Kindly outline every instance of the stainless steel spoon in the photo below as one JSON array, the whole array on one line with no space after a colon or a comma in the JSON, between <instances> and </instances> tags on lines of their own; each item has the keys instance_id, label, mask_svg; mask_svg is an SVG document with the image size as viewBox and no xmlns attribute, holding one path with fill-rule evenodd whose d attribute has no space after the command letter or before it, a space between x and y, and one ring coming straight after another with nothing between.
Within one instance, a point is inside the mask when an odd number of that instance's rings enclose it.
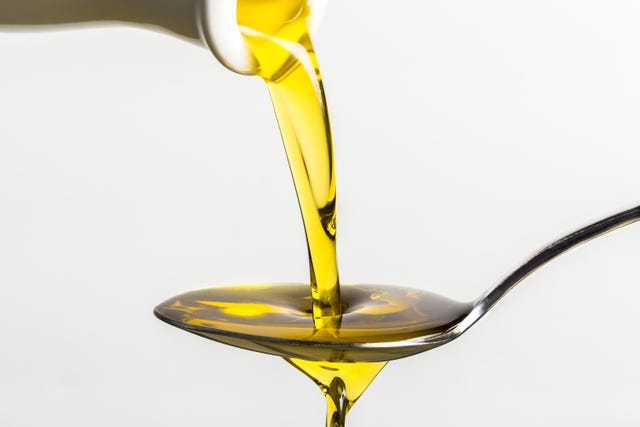
<instances>
[{"instance_id":1,"label":"stainless steel spoon","mask_svg":"<svg viewBox=\"0 0 640 427\"><path fill-rule=\"evenodd\" d=\"M529 275L553 259L575 247L609 232L640 220L640 205L584 227L548 245L503 279L494 287L472 302L459 302L421 290L380 285L349 285L342 287L344 308L340 330L331 331L313 329L308 306L308 284L249 285L236 287L215 287L196 290L173 297L156 307L155 313L158 318L176 327L219 342L251 350L283 357L307 360L342 362L376 362L393 360L426 351L447 343L459 337L479 320L506 294ZM235 316L230 313L237 304L248 304L253 307L268 307L264 316ZM376 295L376 300L386 304L391 310L368 316L362 302L372 295Z\"/></svg>"}]
</instances>

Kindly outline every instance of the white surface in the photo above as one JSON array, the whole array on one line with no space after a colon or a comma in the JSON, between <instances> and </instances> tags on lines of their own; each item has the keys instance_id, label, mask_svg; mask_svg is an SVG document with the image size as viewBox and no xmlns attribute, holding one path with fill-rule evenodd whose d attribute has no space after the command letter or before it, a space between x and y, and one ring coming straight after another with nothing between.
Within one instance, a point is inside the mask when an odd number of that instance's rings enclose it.
<instances>
[{"instance_id":1,"label":"white surface","mask_svg":"<svg viewBox=\"0 0 640 427\"><path fill-rule=\"evenodd\" d=\"M144 426L148 425L321 426L323 398L309 381L278 359L217 345L170 327L152 317L154 305L179 292L212 284L305 280L307 269L303 237L292 187L268 99L260 80L231 75L200 48L162 35L123 28L0 35L0 345L0 426ZM640 3L633 1L465 1L389 2L352 0L331 3L317 42L334 125L339 183L340 264L342 281L413 285L465 300L478 295L540 246L590 221L640 203L640 25ZM460 340L440 349L389 365L350 414L349 426L423 425L560 426L634 426L640 424L637 401L640 380L637 302L640 297L639 224L578 248L530 277Z\"/></svg>"}]
</instances>

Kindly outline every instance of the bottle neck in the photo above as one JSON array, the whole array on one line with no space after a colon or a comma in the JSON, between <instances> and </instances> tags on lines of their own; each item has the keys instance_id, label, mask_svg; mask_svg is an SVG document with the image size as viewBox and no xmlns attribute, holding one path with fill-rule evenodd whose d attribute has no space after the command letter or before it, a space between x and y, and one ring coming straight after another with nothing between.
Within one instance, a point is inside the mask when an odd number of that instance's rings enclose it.
<instances>
[{"instance_id":1,"label":"bottle neck","mask_svg":"<svg viewBox=\"0 0 640 427\"><path fill-rule=\"evenodd\" d=\"M199 42L200 36L196 19L196 3L202 0L0 0L0 30L15 28L27 29L33 26L51 26L69 24L84 24L114 22L119 22L152 27L162 29L195 42Z\"/></svg>"}]
</instances>

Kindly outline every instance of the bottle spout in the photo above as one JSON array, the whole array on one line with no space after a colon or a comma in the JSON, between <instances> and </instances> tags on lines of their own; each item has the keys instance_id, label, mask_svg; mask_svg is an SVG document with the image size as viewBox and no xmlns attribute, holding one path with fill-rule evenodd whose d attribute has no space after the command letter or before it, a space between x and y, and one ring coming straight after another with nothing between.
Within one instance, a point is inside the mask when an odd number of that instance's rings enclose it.
<instances>
[{"instance_id":1,"label":"bottle spout","mask_svg":"<svg viewBox=\"0 0 640 427\"><path fill-rule=\"evenodd\" d=\"M196 4L196 18L201 39L222 65L239 74L250 75L257 75L258 63L248 44L242 35L237 23L237 0L202 0Z\"/></svg>"},{"instance_id":2,"label":"bottle spout","mask_svg":"<svg viewBox=\"0 0 640 427\"><path fill-rule=\"evenodd\" d=\"M237 21L237 5L239 0L202 0L197 3L196 16L201 39L218 60L222 64L230 70L243 75L256 75L259 71L259 64L248 43L242 34ZM309 6L310 14L308 20L308 27L313 32L317 29L326 8L327 0L309 0Z\"/></svg>"}]
</instances>

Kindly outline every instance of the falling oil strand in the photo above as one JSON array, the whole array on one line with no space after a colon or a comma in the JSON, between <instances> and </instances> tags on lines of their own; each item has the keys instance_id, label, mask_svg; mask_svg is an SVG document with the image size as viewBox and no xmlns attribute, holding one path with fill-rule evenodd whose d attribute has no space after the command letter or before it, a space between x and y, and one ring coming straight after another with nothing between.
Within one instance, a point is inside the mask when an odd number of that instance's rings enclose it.
<instances>
[{"instance_id":1,"label":"falling oil strand","mask_svg":"<svg viewBox=\"0 0 640 427\"><path fill-rule=\"evenodd\" d=\"M318 385L325 396L327 403L326 427L344 427L346 415L356 401L364 392L369 385L386 364L388 362L369 362L347 363L323 362L315 362L292 358L286 360L307 375Z\"/></svg>"},{"instance_id":2,"label":"falling oil strand","mask_svg":"<svg viewBox=\"0 0 640 427\"><path fill-rule=\"evenodd\" d=\"M342 312L336 253L336 190L332 140L327 108L317 60L307 26L309 8L307 0L240 0L238 4L237 15L238 23L259 64L259 75L267 84L276 115L296 190L305 230L309 257L313 323L316 333L338 336ZM327 401L327 427L344 427L347 412L387 362L353 363L320 362L289 358L289 362L307 375L319 385Z\"/></svg>"},{"instance_id":3,"label":"falling oil strand","mask_svg":"<svg viewBox=\"0 0 640 427\"><path fill-rule=\"evenodd\" d=\"M237 7L237 17L238 23L259 64L258 74L267 84L277 118L297 194L306 234L309 259L313 317L316 329L331 332L339 327L341 311L340 294L336 255L336 191L332 141L327 108L317 62L307 25L309 10L308 1L294 0L239 0Z\"/></svg>"}]
</instances>

